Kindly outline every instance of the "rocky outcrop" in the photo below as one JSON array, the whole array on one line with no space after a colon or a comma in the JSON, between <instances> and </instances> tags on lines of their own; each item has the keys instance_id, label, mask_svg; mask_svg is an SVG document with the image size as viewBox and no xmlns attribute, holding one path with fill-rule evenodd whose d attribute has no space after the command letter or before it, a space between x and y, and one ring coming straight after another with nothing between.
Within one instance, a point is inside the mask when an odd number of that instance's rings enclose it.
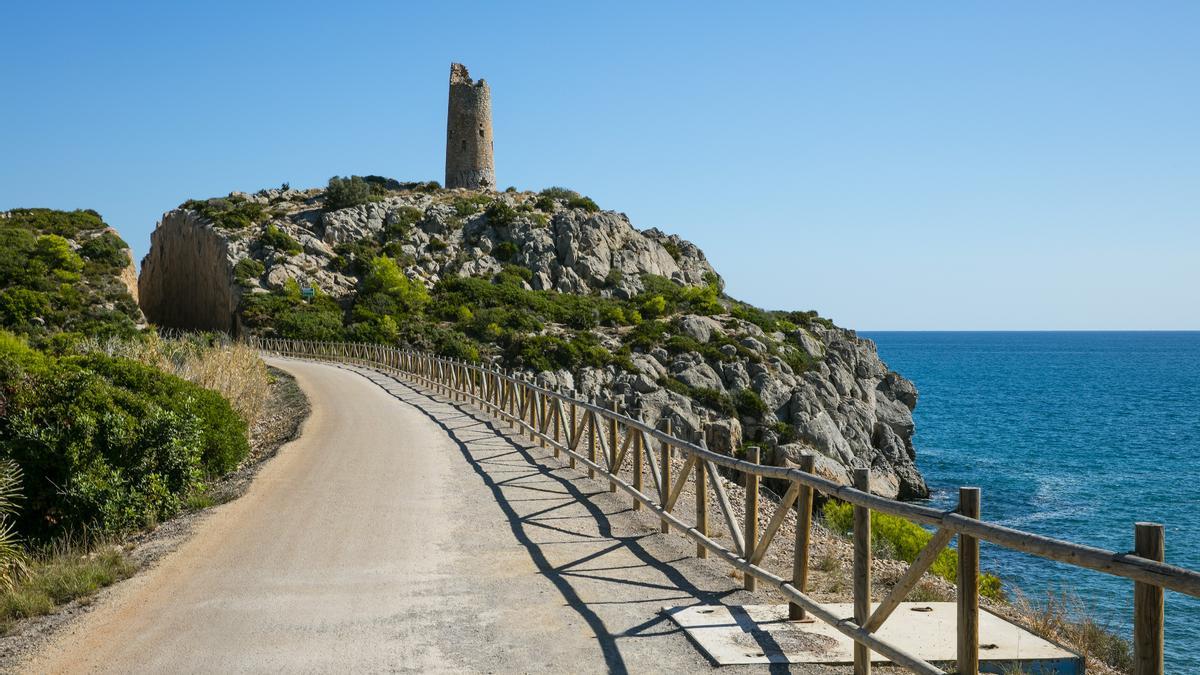
<instances>
[{"instance_id":1,"label":"rocky outcrop","mask_svg":"<svg viewBox=\"0 0 1200 675\"><path fill-rule=\"evenodd\" d=\"M156 325L172 328L233 332L236 327L235 314L239 297L233 278L233 265L239 254L230 239L193 211L176 210L165 214L152 235L150 251L143 260L138 285L139 304L147 319Z\"/></svg>"},{"instance_id":2,"label":"rocky outcrop","mask_svg":"<svg viewBox=\"0 0 1200 675\"><path fill-rule=\"evenodd\" d=\"M155 232L140 283L143 308L151 321L173 327L230 330L237 327L236 309L241 294L275 292L290 283L311 286L349 306L360 284L348 259L366 243L370 251L382 251L400 262L407 276L432 288L439 280L454 276L491 278L512 264L529 270L524 283L529 289L629 299L642 294L651 275L691 287L720 286L721 280L696 245L655 229L640 231L622 214L528 193L481 194L462 190L404 189L359 206L324 212L321 191L269 190L253 195L236 195L236 202L259 205L270 216L246 229L220 229L191 209L168 212ZM691 342L630 348L620 328L602 326L591 330L610 352L628 352L628 365L532 373L540 382L607 405L617 403L655 425L670 421L674 433L733 455L752 444L763 447L765 461L789 466L803 453L817 454L820 474L847 484L851 466L870 466L876 493L907 498L927 496L928 490L914 463L912 411L917 401L916 387L882 363L872 342L822 320L805 319L771 332L731 312L734 303L726 298L723 311L667 317L671 332ZM551 324L543 332L570 337L572 328Z\"/></svg>"},{"instance_id":3,"label":"rocky outcrop","mask_svg":"<svg viewBox=\"0 0 1200 675\"><path fill-rule=\"evenodd\" d=\"M584 370L567 381L566 374L543 373L541 381L552 386L564 384L609 407L616 399L623 409L636 411L648 424L663 425L668 418L676 435L697 441L703 438L710 449L734 455L742 445L759 445L767 451L763 459L779 466L795 466L801 453L817 456L816 471L825 477L849 485L851 467L866 466L872 470L872 489L878 494L902 498L928 497L928 487L915 465L913 409L918 395L912 383L887 368L878 356L874 343L846 329L817 327L811 336L828 354L810 370L797 374L783 361L707 360L696 351L670 356L664 349L637 355L631 360L640 372L630 373L613 368ZM694 388L733 395L742 390L753 391L764 403L762 412L729 417L689 397L659 386L664 373ZM735 335L744 328L736 319L696 321L684 316L681 326L705 325L706 335Z\"/></svg>"}]
</instances>

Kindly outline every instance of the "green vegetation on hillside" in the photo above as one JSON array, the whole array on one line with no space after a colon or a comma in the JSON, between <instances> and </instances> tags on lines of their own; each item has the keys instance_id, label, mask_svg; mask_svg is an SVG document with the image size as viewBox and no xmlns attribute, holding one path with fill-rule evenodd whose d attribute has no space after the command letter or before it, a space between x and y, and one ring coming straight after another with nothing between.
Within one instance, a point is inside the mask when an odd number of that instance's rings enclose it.
<instances>
[{"instance_id":1,"label":"green vegetation on hillside","mask_svg":"<svg viewBox=\"0 0 1200 675\"><path fill-rule=\"evenodd\" d=\"M452 277L439 281L430 292L404 274L397 260L377 253L388 247L369 240L341 247L342 266L360 277L359 292L344 306L324 294L305 300L294 283L279 291L243 296L241 311L244 325L258 334L318 341L356 341L407 345L473 361L488 356L498 357L504 366L544 370L613 366L636 373L630 359L635 348L644 351L662 347L672 353L696 351L712 360L727 361L743 357L759 363L765 356L740 345L733 337L718 333L704 345L681 332L676 314L716 314L728 311L715 277L702 287L684 286L661 277L643 276L644 293L628 300L528 289L532 274L524 267L508 265L492 279ZM660 384L725 414L761 412L763 404L752 391L738 392L735 398L720 392L693 388L671 377ZM736 303L733 308L748 321L773 331L825 321L812 313L739 310ZM813 360L796 348L779 354L798 373L812 366ZM616 329L617 337L605 340L596 329L603 327ZM508 258L516 253L497 246L497 258Z\"/></svg>"},{"instance_id":2,"label":"green vegetation on hillside","mask_svg":"<svg viewBox=\"0 0 1200 675\"><path fill-rule=\"evenodd\" d=\"M98 534L123 534L160 522L178 512L208 480L233 470L249 452L248 426L259 414L266 397L266 368L253 351L203 337L167 341L137 327L142 316L121 276L129 271L128 247L95 212L22 209L0 214L0 516L25 543L46 543L79 536L84 550ZM0 622L62 597L58 592L29 592L48 577L33 577L0 601ZM259 218L257 208L237 196L191 204L226 228ZM0 535L0 588L11 577L4 536ZM263 273L262 265L239 265L238 274L248 279ZM92 572L85 563L66 576L81 583ZM56 565L34 555L46 574ZM6 487L8 475L17 476L12 496ZM8 496L16 506L15 515L6 515ZM66 594L86 591L87 583Z\"/></svg>"},{"instance_id":3,"label":"green vegetation on hillside","mask_svg":"<svg viewBox=\"0 0 1200 675\"><path fill-rule=\"evenodd\" d=\"M45 209L17 209L0 218L0 326L25 336L36 344L45 344L54 334L69 333L99 337L134 335L140 314L130 294L118 277L129 262L126 243L109 231L100 216L93 211L62 212Z\"/></svg>"},{"instance_id":4,"label":"green vegetation on hillside","mask_svg":"<svg viewBox=\"0 0 1200 675\"><path fill-rule=\"evenodd\" d=\"M237 194L232 194L226 197L203 200L190 200L184 203L181 208L193 210L210 220L218 227L229 230L240 230L262 222L268 217L267 209L259 203L247 201L245 197Z\"/></svg>"}]
</instances>

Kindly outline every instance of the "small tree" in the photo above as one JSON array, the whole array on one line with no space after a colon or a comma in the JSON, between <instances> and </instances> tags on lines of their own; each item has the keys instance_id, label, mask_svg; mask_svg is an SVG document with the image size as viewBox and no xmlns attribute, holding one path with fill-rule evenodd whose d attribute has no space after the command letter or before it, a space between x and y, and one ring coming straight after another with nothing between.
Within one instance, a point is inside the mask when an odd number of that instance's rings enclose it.
<instances>
[{"instance_id":1,"label":"small tree","mask_svg":"<svg viewBox=\"0 0 1200 675\"><path fill-rule=\"evenodd\" d=\"M427 289L419 282L409 280L393 259L386 256L377 256L370 262L367 274L363 283L366 293L381 292L393 298L399 306L410 312L420 311L427 305L430 299Z\"/></svg>"},{"instance_id":2,"label":"small tree","mask_svg":"<svg viewBox=\"0 0 1200 675\"><path fill-rule=\"evenodd\" d=\"M335 176L329 179L325 196L325 204L326 210L336 210L366 203L371 199L371 186L359 176L353 176L346 178Z\"/></svg>"}]
</instances>

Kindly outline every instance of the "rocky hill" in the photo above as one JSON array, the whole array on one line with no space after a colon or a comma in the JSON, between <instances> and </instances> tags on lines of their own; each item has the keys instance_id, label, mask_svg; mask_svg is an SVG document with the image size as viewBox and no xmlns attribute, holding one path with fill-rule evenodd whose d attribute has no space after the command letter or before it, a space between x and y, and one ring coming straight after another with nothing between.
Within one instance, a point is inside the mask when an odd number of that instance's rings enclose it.
<instances>
[{"instance_id":1,"label":"rocky hill","mask_svg":"<svg viewBox=\"0 0 1200 675\"><path fill-rule=\"evenodd\" d=\"M100 337L132 334L145 323L137 304L136 271L128 245L93 211L61 211L38 208L0 212L0 325L39 344L63 333Z\"/></svg>"},{"instance_id":2,"label":"rocky hill","mask_svg":"<svg viewBox=\"0 0 1200 675\"><path fill-rule=\"evenodd\" d=\"M851 464L870 465L876 492L907 498L926 496L928 490L914 463L912 410L918 400L915 387L880 361L873 343L810 312L767 312L724 296L722 281L696 246L671 234L634 228L624 214L599 209L590 199L565 189L496 193L441 189L435 184L358 177L332 180L326 190L278 189L189 202L162 216L139 280L142 307L151 322L170 327L242 331L318 340L356 340L405 344L470 359L492 359L527 372L546 384L575 390L608 406L615 401L655 424L669 417L677 433L704 437L710 448L736 455L749 443L767 448L770 461L783 465L810 449L818 454L818 472L846 483Z\"/></svg>"}]
</instances>

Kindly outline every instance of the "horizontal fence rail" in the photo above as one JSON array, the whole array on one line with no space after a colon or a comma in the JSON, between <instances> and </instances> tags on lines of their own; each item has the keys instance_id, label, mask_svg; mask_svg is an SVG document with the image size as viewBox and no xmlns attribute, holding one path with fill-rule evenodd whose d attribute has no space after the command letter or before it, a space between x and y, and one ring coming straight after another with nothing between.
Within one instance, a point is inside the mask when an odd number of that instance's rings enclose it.
<instances>
[{"instance_id":1,"label":"horizontal fence rail","mask_svg":"<svg viewBox=\"0 0 1200 675\"><path fill-rule=\"evenodd\" d=\"M788 598L793 621L811 616L831 625L856 642L854 673L871 673L870 655L873 651L917 673L942 673L941 669L874 635L952 539L958 537L958 673L978 672L978 542L984 541L1025 553L1135 581L1134 638L1136 673L1163 673L1163 588L1200 598L1200 573L1163 562L1162 525L1138 523L1135 551L1115 552L980 521L978 489L961 489L959 508L945 511L870 494L868 470L856 470L853 487L812 474L813 456L800 457L800 468L770 466L714 452L699 443L672 434L668 418L665 430L618 411L538 385L525 376L488 365L373 344L320 342L249 337L250 345L279 355L356 364L403 376L459 401L469 402L540 444L568 457L571 467L582 464L593 478L600 472L615 492L618 488L632 496L635 509L644 507L660 517L664 534L673 528L695 541L700 558L712 553L743 573L748 591L760 580ZM854 505L855 618L840 617L805 594L813 497L818 492ZM892 514L936 529L933 537L887 597L870 612L870 511ZM792 579L785 579L759 566L792 505L797 511ZM758 484L764 477L790 485L764 532L759 532ZM741 527L717 467L743 475L746 494ZM732 542L729 549L709 537L708 493L711 488ZM690 478L696 494L696 521L691 525L672 512ZM682 471L673 476L675 454L685 459ZM628 457L630 481L621 475ZM749 457L758 460L758 448L750 448Z\"/></svg>"}]
</instances>

